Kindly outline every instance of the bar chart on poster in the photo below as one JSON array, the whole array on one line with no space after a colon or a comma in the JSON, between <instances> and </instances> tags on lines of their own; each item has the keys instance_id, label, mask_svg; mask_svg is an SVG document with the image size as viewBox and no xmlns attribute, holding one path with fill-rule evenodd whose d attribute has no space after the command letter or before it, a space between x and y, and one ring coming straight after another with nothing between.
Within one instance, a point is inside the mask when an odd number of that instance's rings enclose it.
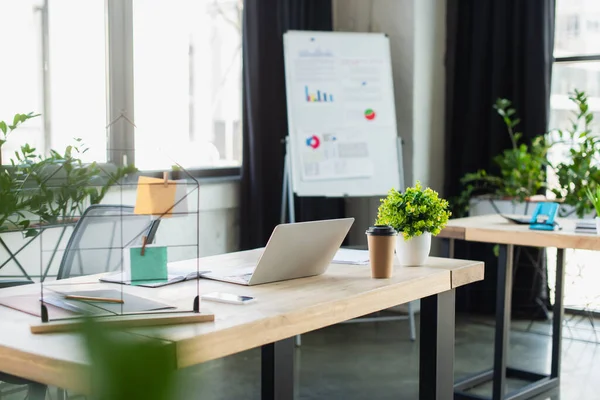
<instances>
[{"instance_id":1,"label":"bar chart on poster","mask_svg":"<svg viewBox=\"0 0 600 400\"><path fill-rule=\"evenodd\" d=\"M288 31L284 36L284 46L288 119L287 171L294 193L301 196L355 197L385 195L391 187L403 190L402 151L397 132L389 40L386 35L377 33L318 32L306 31Z\"/></svg>"}]
</instances>

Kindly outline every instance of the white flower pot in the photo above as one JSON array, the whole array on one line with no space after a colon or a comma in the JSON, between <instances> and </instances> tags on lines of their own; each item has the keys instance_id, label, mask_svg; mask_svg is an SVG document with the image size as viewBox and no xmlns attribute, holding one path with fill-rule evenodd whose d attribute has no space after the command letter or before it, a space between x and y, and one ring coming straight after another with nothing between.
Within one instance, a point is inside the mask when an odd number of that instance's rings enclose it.
<instances>
[{"instance_id":1,"label":"white flower pot","mask_svg":"<svg viewBox=\"0 0 600 400\"><path fill-rule=\"evenodd\" d=\"M396 237L396 254L401 265L404 266L419 266L425 264L429 255L431 247L431 233L425 232L419 236L406 240L405 240L401 233Z\"/></svg>"},{"instance_id":2,"label":"white flower pot","mask_svg":"<svg viewBox=\"0 0 600 400\"><path fill-rule=\"evenodd\" d=\"M598 235L600 235L600 217L595 217L596 229L597 236Z\"/></svg>"}]
</instances>

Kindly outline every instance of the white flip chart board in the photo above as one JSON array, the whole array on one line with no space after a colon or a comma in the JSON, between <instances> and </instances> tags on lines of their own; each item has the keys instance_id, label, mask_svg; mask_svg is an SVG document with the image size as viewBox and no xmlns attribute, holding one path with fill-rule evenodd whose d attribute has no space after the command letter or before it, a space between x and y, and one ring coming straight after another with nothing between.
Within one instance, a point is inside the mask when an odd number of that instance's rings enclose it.
<instances>
[{"instance_id":1,"label":"white flip chart board","mask_svg":"<svg viewBox=\"0 0 600 400\"><path fill-rule=\"evenodd\" d=\"M363 33L291 31L284 34L284 46L289 138L288 151L291 156L291 179L294 192L299 196L360 197L384 195L392 188L403 190L401 167L402 157L397 132L389 40L386 35L377 33Z\"/></svg>"}]
</instances>

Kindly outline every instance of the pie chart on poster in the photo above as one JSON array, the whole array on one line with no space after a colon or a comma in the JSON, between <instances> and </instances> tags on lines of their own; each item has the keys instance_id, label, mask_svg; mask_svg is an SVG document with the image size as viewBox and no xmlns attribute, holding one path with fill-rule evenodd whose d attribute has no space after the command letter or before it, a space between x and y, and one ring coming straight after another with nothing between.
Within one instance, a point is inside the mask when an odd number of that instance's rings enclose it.
<instances>
[{"instance_id":1,"label":"pie chart on poster","mask_svg":"<svg viewBox=\"0 0 600 400\"><path fill-rule=\"evenodd\" d=\"M307 146L313 148L311 149L316 149L319 147L320 143L318 136L314 135L312 135L306 139L306 144Z\"/></svg>"},{"instance_id":2,"label":"pie chart on poster","mask_svg":"<svg viewBox=\"0 0 600 400\"><path fill-rule=\"evenodd\" d=\"M376 114L374 110L369 108L370 109L366 109L364 113L366 119L370 121L374 120L376 118Z\"/></svg>"}]
</instances>

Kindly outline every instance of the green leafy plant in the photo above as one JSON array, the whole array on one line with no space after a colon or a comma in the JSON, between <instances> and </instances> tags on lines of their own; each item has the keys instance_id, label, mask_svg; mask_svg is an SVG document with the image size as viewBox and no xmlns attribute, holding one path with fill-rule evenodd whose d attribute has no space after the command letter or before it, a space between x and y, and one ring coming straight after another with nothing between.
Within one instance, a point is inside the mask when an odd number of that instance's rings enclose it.
<instances>
[{"instance_id":1,"label":"green leafy plant","mask_svg":"<svg viewBox=\"0 0 600 400\"><path fill-rule=\"evenodd\" d=\"M588 188L586 188L586 193L587 197L595 210L598 217L600 217L600 187L597 187L595 191L595 192Z\"/></svg>"},{"instance_id":2,"label":"green leafy plant","mask_svg":"<svg viewBox=\"0 0 600 400\"><path fill-rule=\"evenodd\" d=\"M45 157L39 154L36 149L27 144L21 146L10 161L10 166L0 166L0 231L11 229L25 230L26 236L36 235L37 231L33 227L32 220L36 220L43 224L67 220L81 214L88 205L100 203L110 188L126 176L137 171L133 165L115 169L102 166L96 163L84 163L81 158L88 150L80 139L75 139L74 145L68 145L63 153L51 149L49 156ZM0 126L3 136L0 146L5 143L9 133L26 120L38 115L28 114L17 114L12 125L8 126L0 120Z\"/></svg>"},{"instance_id":3,"label":"green leafy plant","mask_svg":"<svg viewBox=\"0 0 600 400\"><path fill-rule=\"evenodd\" d=\"M1 134L0 139L0 166L2 166L2 147L6 142L10 133L16 129L21 124L28 120L36 117L41 114L35 114L31 112L27 114L16 114L14 115L12 124L8 124L4 121L0 121L0 130Z\"/></svg>"},{"instance_id":4,"label":"green leafy plant","mask_svg":"<svg viewBox=\"0 0 600 400\"><path fill-rule=\"evenodd\" d=\"M440 233L441 229L445 226L452 213L448 210L449 205L446 200L439 197L438 193L430 188L423 189L421 183L417 182L415 186L407 188L403 194L395 189L391 189L386 198L382 199L378 211L376 224L381 225L388 225L401 232L405 240L421 235L425 232L429 232L434 236Z\"/></svg>"},{"instance_id":5,"label":"green leafy plant","mask_svg":"<svg viewBox=\"0 0 600 400\"><path fill-rule=\"evenodd\" d=\"M22 187L22 183L16 176L6 169L0 169L0 232L12 229L27 229L29 226L29 220L26 219L25 211L28 206L27 202L21 194Z\"/></svg>"},{"instance_id":6,"label":"green leafy plant","mask_svg":"<svg viewBox=\"0 0 600 400\"><path fill-rule=\"evenodd\" d=\"M566 204L574 207L577 214L580 218L589 212L593 210L593 206L588 202L587 189L594 191L600 186L600 138L592 132L593 114L589 107L586 93L576 90L569 97L571 101L575 103L576 107L571 120L571 127L567 130L555 130L559 140L554 144L563 143L569 147L567 160L559 163L554 167L558 181L558 187L552 189L557 198L562 200Z\"/></svg>"},{"instance_id":7,"label":"green leafy plant","mask_svg":"<svg viewBox=\"0 0 600 400\"><path fill-rule=\"evenodd\" d=\"M91 362L91 400L128 400L133 399L156 400L166 400L174 398L176 393L176 375L177 367L176 363L175 346L159 340L132 335L126 332L107 327L87 316L82 334L83 341Z\"/></svg>"},{"instance_id":8,"label":"green leafy plant","mask_svg":"<svg viewBox=\"0 0 600 400\"><path fill-rule=\"evenodd\" d=\"M115 172L111 172L95 163L84 163L81 159L81 155L88 151L80 139L76 139L76 144L68 146L62 154L52 149L49 157L40 160L35 166L35 170L30 173L30 177L34 180L40 199L44 200L36 214L41 216L45 222L55 222L59 219L68 219L77 215L81 215L88 205L100 203L110 188L128 174L134 173L137 169L133 166L117 168Z\"/></svg>"},{"instance_id":9,"label":"green leafy plant","mask_svg":"<svg viewBox=\"0 0 600 400\"><path fill-rule=\"evenodd\" d=\"M26 219L26 213L29 207L29 201L22 196L23 184L23 173L13 164L11 168L6 168L2 166L2 148L11 133L19 126L29 119L39 116L39 114L28 113L30 114L16 114L14 115L12 124L0 120L0 232L10 229L20 229L27 230L30 221ZM23 146L24 152L30 152L31 148L28 146Z\"/></svg>"},{"instance_id":10,"label":"green leafy plant","mask_svg":"<svg viewBox=\"0 0 600 400\"><path fill-rule=\"evenodd\" d=\"M532 140L530 146L521 142L522 134L516 130L520 120L516 115L516 111L508 99L497 99L494 108L505 124L512 146L493 158L494 164L498 167L500 175L493 175L484 170L466 174L460 181L464 188L459 197L453 200L455 214L462 216L468 211L468 204L471 197L482 194L490 194L496 197L522 201L539 193L546 185L546 169L548 165L547 154L551 146L545 135L539 135Z\"/></svg>"}]
</instances>

